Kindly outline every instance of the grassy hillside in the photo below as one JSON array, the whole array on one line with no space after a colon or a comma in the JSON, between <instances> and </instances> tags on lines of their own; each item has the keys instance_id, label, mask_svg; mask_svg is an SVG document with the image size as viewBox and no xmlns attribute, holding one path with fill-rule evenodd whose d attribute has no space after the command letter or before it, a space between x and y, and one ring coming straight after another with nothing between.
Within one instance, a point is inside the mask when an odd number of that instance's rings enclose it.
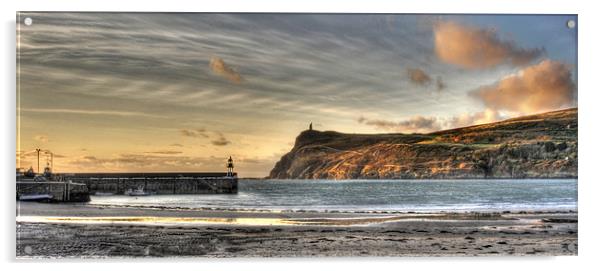
<instances>
[{"instance_id":1,"label":"grassy hillside","mask_svg":"<svg viewBox=\"0 0 602 271\"><path fill-rule=\"evenodd\" d=\"M577 108L569 109L516 118L494 123L473 126L424 134L346 134L330 131L304 131L297 137L295 145L289 153L283 156L270 173L270 178L331 179L390 178L417 179L428 178L577 178Z\"/></svg>"}]
</instances>

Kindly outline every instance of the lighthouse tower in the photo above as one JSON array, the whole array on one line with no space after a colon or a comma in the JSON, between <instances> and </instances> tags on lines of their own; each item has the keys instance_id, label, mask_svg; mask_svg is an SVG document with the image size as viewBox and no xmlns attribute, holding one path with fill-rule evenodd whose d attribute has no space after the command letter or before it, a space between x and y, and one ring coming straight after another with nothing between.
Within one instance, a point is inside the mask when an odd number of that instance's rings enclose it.
<instances>
[{"instance_id":1,"label":"lighthouse tower","mask_svg":"<svg viewBox=\"0 0 602 271\"><path fill-rule=\"evenodd\" d=\"M230 155L228 160L227 167L227 176L229 177L233 177L233 168L234 168L233 164L233 160Z\"/></svg>"}]
</instances>

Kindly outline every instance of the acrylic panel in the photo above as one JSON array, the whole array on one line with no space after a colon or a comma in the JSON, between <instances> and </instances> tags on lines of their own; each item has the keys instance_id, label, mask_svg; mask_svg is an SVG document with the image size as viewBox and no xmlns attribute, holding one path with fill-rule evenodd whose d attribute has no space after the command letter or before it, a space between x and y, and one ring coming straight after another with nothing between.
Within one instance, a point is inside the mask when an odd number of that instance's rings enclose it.
<instances>
[{"instance_id":1,"label":"acrylic panel","mask_svg":"<svg viewBox=\"0 0 602 271\"><path fill-rule=\"evenodd\" d=\"M191 13L21 12L17 14L17 83L16 256L20 258L189 257L432 256L547 255L577 255L578 104L577 97L577 15L431 14Z\"/></svg>"}]
</instances>

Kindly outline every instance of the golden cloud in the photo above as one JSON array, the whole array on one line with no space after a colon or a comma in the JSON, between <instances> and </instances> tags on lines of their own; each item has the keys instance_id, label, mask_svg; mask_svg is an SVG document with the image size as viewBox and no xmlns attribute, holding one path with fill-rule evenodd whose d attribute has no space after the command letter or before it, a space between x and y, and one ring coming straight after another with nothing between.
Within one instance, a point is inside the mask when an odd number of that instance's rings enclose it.
<instances>
[{"instance_id":1,"label":"golden cloud","mask_svg":"<svg viewBox=\"0 0 602 271\"><path fill-rule=\"evenodd\" d=\"M123 153L116 156L107 158L92 156L85 156L77 157L68 161L68 166L77 169L85 169L85 171L92 169L107 171L139 171L163 169L164 170L170 170L182 168L185 169L197 169L203 167L208 169L221 167L223 162L223 158L217 158L212 156L208 157L194 157L175 154L168 154L162 155L154 153L145 153L141 154L133 153Z\"/></svg>"},{"instance_id":2,"label":"golden cloud","mask_svg":"<svg viewBox=\"0 0 602 271\"><path fill-rule=\"evenodd\" d=\"M372 126L379 130L394 132L409 133L420 133L431 132L436 131L442 129L436 117L415 116L405 120L397 122L393 121L374 119L367 119L363 117L363 116L357 119L358 122L367 125Z\"/></svg>"},{"instance_id":3,"label":"golden cloud","mask_svg":"<svg viewBox=\"0 0 602 271\"><path fill-rule=\"evenodd\" d=\"M217 131L218 137L218 138L214 140L211 141L212 144L216 146L224 146L229 144L232 142L225 138L225 137L222 133L218 132Z\"/></svg>"},{"instance_id":4,"label":"golden cloud","mask_svg":"<svg viewBox=\"0 0 602 271\"><path fill-rule=\"evenodd\" d=\"M184 152L180 151L164 150L161 150L157 151L152 151L144 152L144 154L150 154L169 155L181 154Z\"/></svg>"},{"instance_id":5,"label":"golden cloud","mask_svg":"<svg viewBox=\"0 0 602 271\"><path fill-rule=\"evenodd\" d=\"M207 138L210 136L206 134L206 130L203 128L199 128L201 129L193 129L195 130L189 129L182 129L181 128L180 133L182 136L199 138L200 137Z\"/></svg>"},{"instance_id":6,"label":"golden cloud","mask_svg":"<svg viewBox=\"0 0 602 271\"><path fill-rule=\"evenodd\" d=\"M427 74L421 69L417 68L410 68L406 70L411 81L412 82L419 85L425 85L431 82L431 77Z\"/></svg>"},{"instance_id":7,"label":"golden cloud","mask_svg":"<svg viewBox=\"0 0 602 271\"><path fill-rule=\"evenodd\" d=\"M486 109L485 111L473 113L472 114L468 113L462 114L458 116L455 116L448 120L446 126L450 128L454 128L463 127L482 124L490 123L503 120L498 111L491 109Z\"/></svg>"},{"instance_id":8,"label":"golden cloud","mask_svg":"<svg viewBox=\"0 0 602 271\"><path fill-rule=\"evenodd\" d=\"M230 81L236 83L241 83L243 79L241 75L228 65L222 59L218 57L213 57L210 61L209 65L212 71L217 74L224 77Z\"/></svg>"},{"instance_id":9,"label":"golden cloud","mask_svg":"<svg viewBox=\"0 0 602 271\"><path fill-rule=\"evenodd\" d=\"M482 29L449 21L450 22L439 22L434 25L434 41L435 53L442 61L465 68L472 69L479 69L488 68L505 63L509 63L516 66L525 65L539 57L543 54L544 50L539 48L531 49L523 49L514 44L514 42L501 40L494 29Z\"/></svg>"},{"instance_id":10,"label":"golden cloud","mask_svg":"<svg viewBox=\"0 0 602 271\"><path fill-rule=\"evenodd\" d=\"M402 121L394 121L375 119L368 119L362 116L357 119L357 122L365 125L372 126L378 130L407 133L429 133L445 129L449 129L469 126L490 123L502 120L503 119L498 111L491 109L487 109L483 111L472 113L467 113L447 118L440 118L418 115Z\"/></svg>"},{"instance_id":11,"label":"golden cloud","mask_svg":"<svg viewBox=\"0 0 602 271\"><path fill-rule=\"evenodd\" d=\"M570 68L565 64L561 62L549 60L544 60L539 63L525 68L516 74L507 77L502 79L494 85L482 87L472 92L471 95L482 101L488 108L495 110L502 110L525 114L535 113L553 110L568 106L574 106L576 98L576 87L573 82Z\"/></svg>"}]
</instances>

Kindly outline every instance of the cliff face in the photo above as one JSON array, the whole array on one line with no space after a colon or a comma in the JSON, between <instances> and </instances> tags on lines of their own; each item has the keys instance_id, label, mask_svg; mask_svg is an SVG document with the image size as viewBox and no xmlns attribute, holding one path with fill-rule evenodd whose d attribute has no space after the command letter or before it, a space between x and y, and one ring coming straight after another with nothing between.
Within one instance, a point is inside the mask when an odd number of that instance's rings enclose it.
<instances>
[{"instance_id":1,"label":"cliff face","mask_svg":"<svg viewBox=\"0 0 602 271\"><path fill-rule=\"evenodd\" d=\"M389 179L494 178L576 178L578 161L577 150L577 108L511 119L499 122L425 134L346 134L330 131L304 131L297 137L293 149L280 159L270 173L269 178L280 179Z\"/></svg>"}]
</instances>

